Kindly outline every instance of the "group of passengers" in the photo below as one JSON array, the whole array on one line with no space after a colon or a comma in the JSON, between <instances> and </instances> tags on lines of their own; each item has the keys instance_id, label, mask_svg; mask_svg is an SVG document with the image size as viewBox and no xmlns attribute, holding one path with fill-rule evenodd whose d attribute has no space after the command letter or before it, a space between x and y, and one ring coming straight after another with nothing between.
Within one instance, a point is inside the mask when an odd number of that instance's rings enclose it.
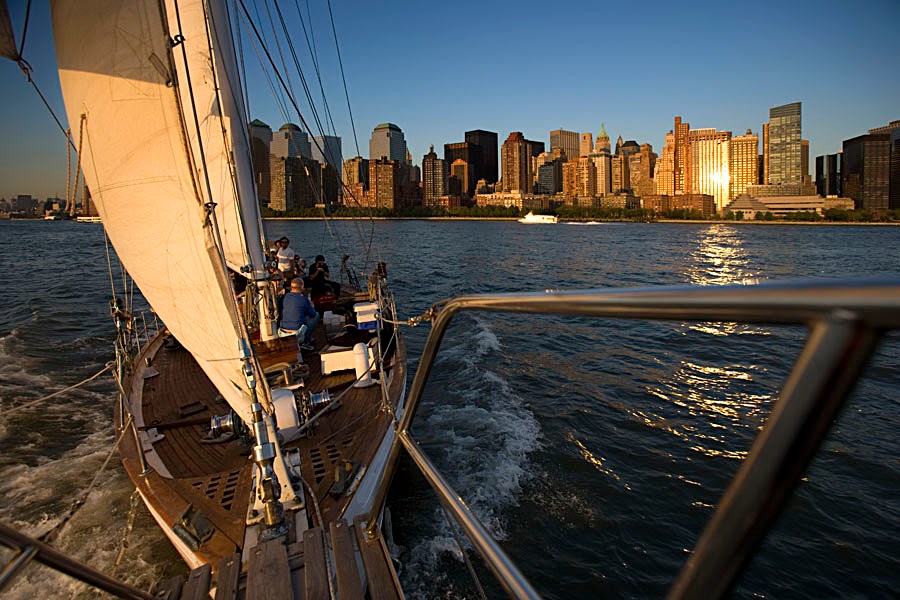
<instances>
[{"instance_id":1,"label":"group of passengers","mask_svg":"<svg viewBox=\"0 0 900 600\"><path fill-rule=\"evenodd\" d=\"M329 278L329 269L322 255L317 255L314 262L307 273L307 262L299 257L290 246L288 237L282 237L276 243L277 250L274 257L277 262L277 268L270 269L270 274L278 290L278 337L297 336L302 350L312 350L313 333L319 321L319 314L306 294L308 288L315 294L324 287Z\"/></svg>"}]
</instances>

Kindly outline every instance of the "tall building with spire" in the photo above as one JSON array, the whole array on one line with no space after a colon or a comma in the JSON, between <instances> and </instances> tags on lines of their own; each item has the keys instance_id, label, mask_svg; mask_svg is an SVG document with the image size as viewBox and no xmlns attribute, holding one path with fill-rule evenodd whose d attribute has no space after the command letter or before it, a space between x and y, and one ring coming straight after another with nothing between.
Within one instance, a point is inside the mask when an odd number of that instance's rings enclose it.
<instances>
[{"instance_id":1,"label":"tall building with spire","mask_svg":"<svg viewBox=\"0 0 900 600\"><path fill-rule=\"evenodd\" d=\"M769 133L769 184L804 184L802 173L801 109L801 102L796 102L789 104L770 108Z\"/></svg>"},{"instance_id":2,"label":"tall building with spire","mask_svg":"<svg viewBox=\"0 0 900 600\"><path fill-rule=\"evenodd\" d=\"M598 153L604 150L608 153L611 151L611 146L610 139L605 129L605 125L601 123L600 131L596 139L594 151Z\"/></svg>"},{"instance_id":3,"label":"tall building with spire","mask_svg":"<svg viewBox=\"0 0 900 600\"><path fill-rule=\"evenodd\" d=\"M392 123L382 123L375 127L370 138L369 149L369 155L370 161L372 161L384 158L395 161L404 162L407 157L407 150L405 138L401 129L396 125Z\"/></svg>"}]
</instances>

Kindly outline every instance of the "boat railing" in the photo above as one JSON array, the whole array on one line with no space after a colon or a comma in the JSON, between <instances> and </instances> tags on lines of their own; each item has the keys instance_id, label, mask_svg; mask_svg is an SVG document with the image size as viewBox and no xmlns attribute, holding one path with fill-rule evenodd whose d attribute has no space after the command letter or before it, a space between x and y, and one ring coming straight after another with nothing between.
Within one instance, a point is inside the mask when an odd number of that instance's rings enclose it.
<instances>
[{"instance_id":1,"label":"boat railing","mask_svg":"<svg viewBox=\"0 0 900 600\"><path fill-rule=\"evenodd\" d=\"M809 334L769 417L701 535L699 541L669 591L669 598L722 598L732 588L785 505L828 432L882 335L888 330L900 328L900 282L824 282L712 287L673 287L465 296L441 303L417 369L391 451L392 464L403 449L429 482L446 511L451 515L507 592L515 598L536 598L540 596L424 452L410 430L447 327L460 311L477 311L554 314L619 319L738 322L743 323L808 326ZM378 491L376 511L382 506L388 489L385 483ZM374 512L368 520L371 535L378 523Z\"/></svg>"},{"instance_id":2,"label":"boat railing","mask_svg":"<svg viewBox=\"0 0 900 600\"><path fill-rule=\"evenodd\" d=\"M31 561L35 561L83 582L93 587L118 597L139 600L151 600L158 597L114 579L84 564L77 561L46 544L25 534L21 533L5 524L0 522L0 545L12 549L14 553L11 559L0 571L0 593L14 580Z\"/></svg>"}]
</instances>

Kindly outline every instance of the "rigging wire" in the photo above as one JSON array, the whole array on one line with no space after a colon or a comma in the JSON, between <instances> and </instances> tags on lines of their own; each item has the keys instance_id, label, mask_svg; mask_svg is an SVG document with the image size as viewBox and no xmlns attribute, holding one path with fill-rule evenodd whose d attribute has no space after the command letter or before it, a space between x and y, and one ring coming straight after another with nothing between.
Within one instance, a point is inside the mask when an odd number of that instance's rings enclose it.
<instances>
[{"instance_id":1,"label":"rigging wire","mask_svg":"<svg viewBox=\"0 0 900 600\"><path fill-rule=\"evenodd\" d=\"M8 416L22 410L26 410L38 404L78 388L96 379L116 365L112 362L108 362L101 370L77 383L58 391L37 399L33 400L21 405L12 407L3 412Z\"/></svg>"},{"instance_id":2,"label":"rigging wire","mask_svg":"<svg viewBox=\"0 0 900 600\"><path fill-rule=\"evenodd\" d=\"M30 16L31 0L28 0L26 4L26 8L22 34L21 41L18 53L19 58L21 59L25 44Z\"/></svg>"},{"instance_id":3,"label":"rigging wire","mask_svg":"<svg viewBox=\"0 0 900 600\"><path fill-rule=\"evenodd\" d=\"M360 152L357 134L351 106L350 102L348 89L345 76L334 20L331 2L331 0L327 0L328 9L336 48L347 105L357 154L360 157Z\"/></svg>"}]
</instances>

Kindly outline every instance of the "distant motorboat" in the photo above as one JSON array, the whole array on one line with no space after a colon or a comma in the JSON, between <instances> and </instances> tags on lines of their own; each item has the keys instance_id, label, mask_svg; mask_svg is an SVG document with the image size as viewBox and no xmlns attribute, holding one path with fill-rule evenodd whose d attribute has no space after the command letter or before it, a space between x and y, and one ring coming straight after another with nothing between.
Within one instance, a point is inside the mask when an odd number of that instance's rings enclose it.
<instances>
[{"instance_id":1,"label":"distant motorboat","mask_svg":"<svg viewBox=\"0 0 900 600\"><path fill-rule=\"evenodd\" d=\"M535 215L531 211L522 218L518 220L518 222L528 224L554 224L558 223L558 217L554 215Z\"/></svg>"},{"instance_id":2,"label":"distant motorboat","mask_svg":"<svg viewBox=\"0 0 900 600\"><path fill-rule=\"evenodd\" d=\"M76 220L80 223L101 223L101 217L97 216L79 216Z\"/></svg>"}]
</instances>

